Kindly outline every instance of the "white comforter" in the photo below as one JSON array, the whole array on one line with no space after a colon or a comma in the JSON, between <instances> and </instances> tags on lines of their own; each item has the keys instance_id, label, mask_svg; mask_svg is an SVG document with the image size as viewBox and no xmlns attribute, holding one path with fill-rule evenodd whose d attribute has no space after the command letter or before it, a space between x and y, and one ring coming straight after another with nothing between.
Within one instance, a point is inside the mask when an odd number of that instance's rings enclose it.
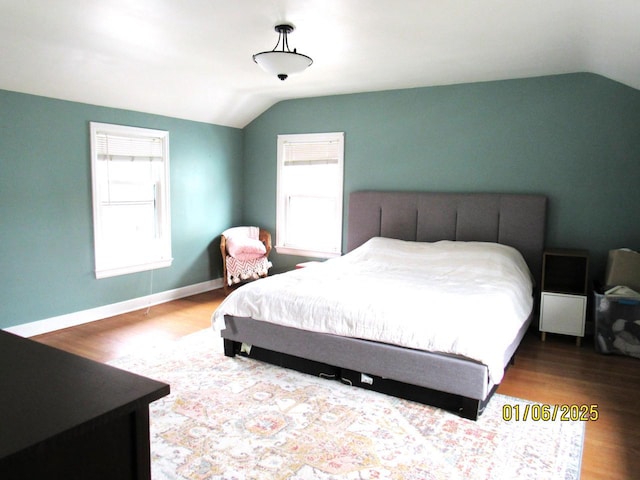
<instances>
[{"instance_id":1,"label":"white comforter","mask_svg":"<svg viewBox=\"0 0 640 480\"><path fill-rule=\"evenodd\" d=\"M513 248L495 243L442 241L433 243L408 242L384 238L373 238L360 247L345 255L314 266L277 275L247 284L229 295L215 312L212 318L214 329L225 329L224 314L246 317L301 329L372 340L423 350L461 355L487 365L492 383L499 383L504 374L503 359L504 352L530 314L533 304L531 275L521 254Z\"/></svg>"}]
</instances>

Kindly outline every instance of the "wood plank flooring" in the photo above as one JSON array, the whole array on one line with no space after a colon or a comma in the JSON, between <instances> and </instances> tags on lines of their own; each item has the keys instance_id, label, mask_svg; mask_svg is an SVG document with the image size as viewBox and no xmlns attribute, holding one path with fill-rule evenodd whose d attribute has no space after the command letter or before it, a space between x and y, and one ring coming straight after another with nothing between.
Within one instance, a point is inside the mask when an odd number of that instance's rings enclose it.
<instances>
[{"instance_id":1,"label":"wood plank flooring","mask_svg":"<svg viewBox=\"0 0 640 480\"><path fill-rule=\"evenodd\" d=\"M573 338L547 334L546 342L541 342L537 333L530 333L524 340L517 354L515 363L507 372L497 392L550 405L597 405L599 420L586 423L586 438L583 455L581 478L587 480L640 478L640 359L618 356L604 356L594 352L592 338L585 338L582 347L577 347ZM185 335L210 327L210 317L224 297L222 290L216 290L152 307L148 310L134 312L34 337L32 339L102 362L109 361L146 346L175 340Z\"/></svg>"},{"instance_id":2,"label":"wood plank flooring","mask_svg":"<svg viewBox=\"0 0 640 480\"><path fill-rule=\"evenodd\" d=\"M53 332L35 336L30 338L38 341L97 361L105 362L124 356L141 348L170 341L211 326L210 317L224 297L224 292L221 289L173 301L141 310Z\"/></svg>"}]
</instances>

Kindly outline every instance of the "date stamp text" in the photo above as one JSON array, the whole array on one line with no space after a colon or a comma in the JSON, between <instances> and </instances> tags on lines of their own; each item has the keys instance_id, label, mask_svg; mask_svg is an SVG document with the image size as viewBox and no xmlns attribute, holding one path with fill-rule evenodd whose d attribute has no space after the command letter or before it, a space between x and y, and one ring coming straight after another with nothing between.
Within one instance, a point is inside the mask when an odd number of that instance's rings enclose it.
<instances>
[{"instance_id":1,"label":"date stamp text","mask_svg":"<svg viewBox=\"0 0 640 480\"><path fill-rule=\"evenodd\" d=\"M597 421L599 417L598 404L526 404L522 405L518 404L505 404L502 408L502 417L504 421L525 421L529 420L534 421Z\"/></svg>"}]
</instances>

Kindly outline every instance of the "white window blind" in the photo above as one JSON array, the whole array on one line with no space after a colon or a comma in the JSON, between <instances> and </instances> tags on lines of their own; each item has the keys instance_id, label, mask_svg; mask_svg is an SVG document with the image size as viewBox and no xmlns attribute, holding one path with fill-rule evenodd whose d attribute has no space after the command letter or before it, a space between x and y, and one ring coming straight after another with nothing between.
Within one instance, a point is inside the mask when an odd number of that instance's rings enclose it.
<instances>
[{"instance_id":1,"label":"white window blind","mask_svg":"<svg viewBox=\"0 0 640 480\"><path fill-rule=\"evenodd\" d=\"M332 133L288 135L278 135L278 196L276 246L278 252L317 257L328 257L341 254L342 232L342 209L344 136L342 132Z\"/></svg>"},{"instance_id":2,"label":"white window blind","mask_svg":"<svg viewBox=\"0 0 640 480\"><path fill-rule=\"evenodd\" d=\"M338 164L342 154L340 141L328 139L324 141L306 142L284 141L283 147L284 149L284 165L287 166Z\"/></svg>"},{"instance_id":3,"label":"white window blind","mask_svg":"<svg viewBox=\"0 0 640 480\"><path fill-rule=\"evenodd\" d=\"M102 131L96 132L96 147L99 160L136 160L163 161L164 157L164 143L162 137L149 136L147 137L121 136Z\"/></svg>"},{"instance_id":4,"label":"white window blind","mask_svg":"<svg viewBox=\"0 0 640 480\"><path fill-rule=\"evenodd\" d=\"M101 278L169 266L172 262L171 247L169 189L169 134L165 131L96 123L92 122L91 129L95 263L96 278Z\"/></svg>"}]
</instances>

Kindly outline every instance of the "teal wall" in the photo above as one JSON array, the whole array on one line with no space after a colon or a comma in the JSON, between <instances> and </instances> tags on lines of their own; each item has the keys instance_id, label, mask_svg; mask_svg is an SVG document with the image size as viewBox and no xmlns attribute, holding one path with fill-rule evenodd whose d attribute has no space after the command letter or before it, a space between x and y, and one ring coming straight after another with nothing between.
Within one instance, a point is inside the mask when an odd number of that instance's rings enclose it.
<instances>
[{"instance_id":1,"label":"teal wall","mask_svg":"<svg viewBox=\"0 0 640 480\"><path fill-rule=\"evenodd\" d=\"M263 225L275 231L276 134L331 131L345 131L345 208L351 191L365 189L540 193L549 197L547 240L548 246L589 249L592 256L592 273L597 277L602 274L608 249L623 247L640 249L640 91L592 74L573 74L538 78L368 93L285 101L274 106L245 128L245 220ZM301 259L275 255L274 268L287 268Z\"/></svg>"},{"instance_id":2,"label":"teal wall","mask_svg":"<svg viewBox=\"0 0 640 480\"><path fill-rule=\"evenodd\" d=\"M363 189L522 192L544 193L549 197L548 246L586 248L592 253L592 272L601 276L608 249L623 247L640 248L640 92L594 74L574 74L527 79L291 100L275 105L242 130L190 121L0 91L0 328L105 305L222 277L216 242L221 230L239 223L257 224L275 231L276 137L278 133L345 132L345 208L350 192ZM93 271L93 242L88 123L92 121L170 130L172 228L174 263L170 268L119 277L96 280ZM288 268L301 259L273 254L274 271Z\"/></svg>"},{"instance_id":3,"label":"teal wall","mask_svg":"<svg viewBox=\"0 0 640 480\"><path fill-rule=\"evenodd\" d=\"M221 230L241 221L243 130L122 110L105 108L4 91L0 91L0 328L11 326L118 302L222 277L221 262L215 241ZM173 265L168 268L99 280L95 279L94 270L89 127L90 121L120 124L170 131L170 168Z\"/></svg>"}]
</instances>

